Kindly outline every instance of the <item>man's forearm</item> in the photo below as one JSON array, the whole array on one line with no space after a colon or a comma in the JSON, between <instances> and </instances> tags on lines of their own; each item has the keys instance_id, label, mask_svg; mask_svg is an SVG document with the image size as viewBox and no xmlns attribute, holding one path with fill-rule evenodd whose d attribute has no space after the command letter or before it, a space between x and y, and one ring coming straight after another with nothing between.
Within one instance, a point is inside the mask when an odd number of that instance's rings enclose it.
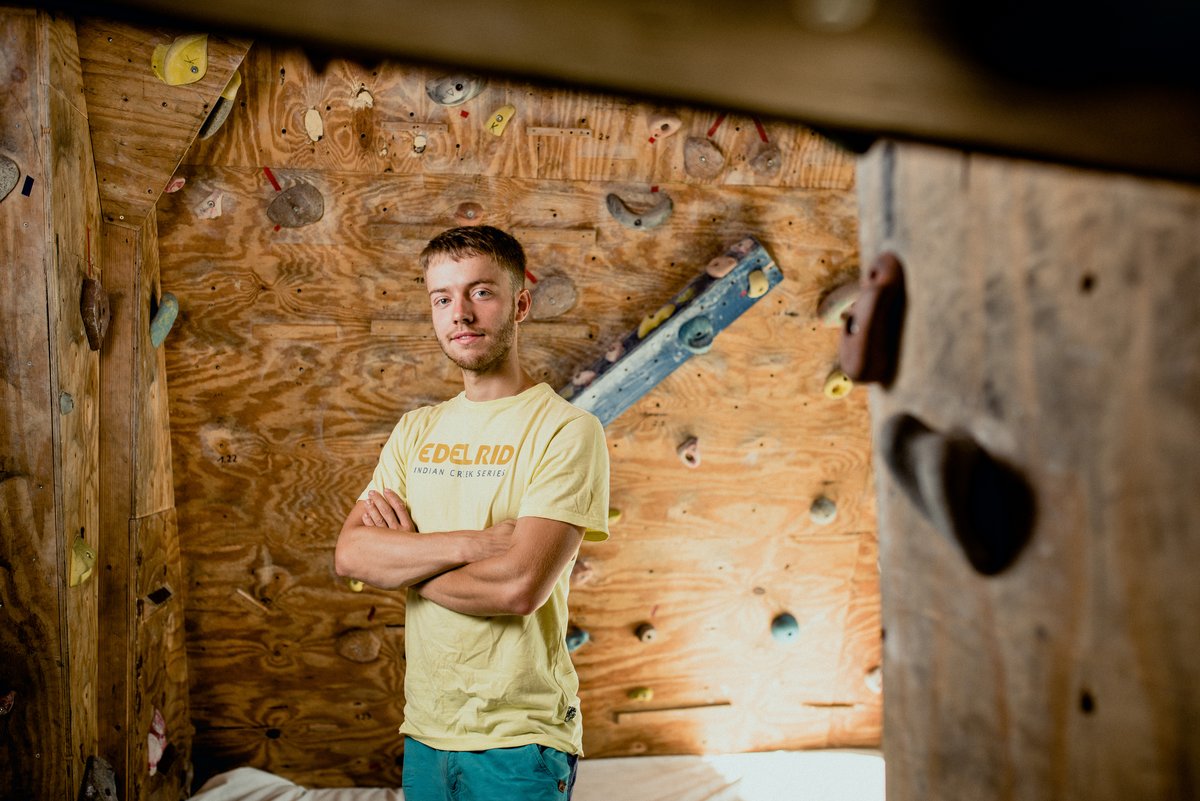
<instances>
[{"instance_id":1,"label":"man's forearm","mask_svg":"<svg viewBox=\"0 0 1200 801\"><path fill-rule=\"evenodd\" d=\"M412 585L466 564L470 561L468 537L474 532L448 532L418 533L372 526L356 526L344 530L338 540L335 551L335 568L339 575L355 578L382 589L395 589Z\"/></svg>"},{"instance_id":2,"label":"man's forearm","mask_svg":"<svg viewBox=\"0 0 1200 801\"><path fill-rule=\"evenodd\" d=\"M442 572L413 587L421 596L446 608L464 614L478 616L509 615L527 615L534 611L521 583L521 575L513 572L502 558L491 558Z\"/></svg>"}]
</instances>

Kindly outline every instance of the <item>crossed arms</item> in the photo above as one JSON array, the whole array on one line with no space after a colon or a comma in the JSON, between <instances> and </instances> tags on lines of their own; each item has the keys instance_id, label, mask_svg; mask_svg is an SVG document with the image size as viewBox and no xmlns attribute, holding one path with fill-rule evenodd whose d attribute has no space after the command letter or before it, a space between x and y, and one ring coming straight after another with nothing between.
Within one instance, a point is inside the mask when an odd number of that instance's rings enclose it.
<instances>
[{"instance_id":1,"label":"crossed arms","mask_svg":"<svg viewBox=\"0 0 1200 801\"><path fill-rule=\"evenodd\" d=\"M339 576L353 577L386 590L410 586L422 596L448 609L470 615L529 615L547 601L554 586L582 540L582 528L560 521L535 516L503 521L481 531L461 531L418 533L402 500L394 491L385 490L384 496L372 491L366 500L359 500L343 524L335 550L335 569Z\"/></svg>"}]
</instances>

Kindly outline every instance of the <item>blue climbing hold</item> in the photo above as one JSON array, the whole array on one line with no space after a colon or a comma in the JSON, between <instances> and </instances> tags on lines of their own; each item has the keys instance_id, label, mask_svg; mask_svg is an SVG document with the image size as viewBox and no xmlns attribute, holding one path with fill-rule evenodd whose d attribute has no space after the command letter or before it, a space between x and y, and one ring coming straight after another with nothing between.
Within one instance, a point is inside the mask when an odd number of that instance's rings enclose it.
<instances>
[{"instance_id":1,"label":"blue climbing hold","mask_svg":"<svg viewBox=\"0 0 1200 801\"><path fill-rule=\"evenodd\" d=\"M710 318L704 314L690 319L681 326L678 335L684 347L694 354L700 354L707 353L712 347L715 335L714 327Z\"/></svg>"},{"instance_id":2,"label":"blue climbing hold","mask_svg":"<svg viewBox=\"0 0 1200 801\"><path fill-rule=\"evenodd\" d=\"M156 348L162 345L176 320L180 310L179 303L175 296L169 292L164 292L159 300L157 309L154 314L150 324L150 334L152 346Z\"/></svg>"},{"instance_id":3,"label":"blue climbing hold","mask_svg":"<svg viewBox=\"0 0 1200 801\"><path fill-rule=\"evenodd\" d=\"M795 641L799 635L799 626L797 620L789 613L786 612L779 615L772 621L771 632L774 639L778 642L786 644Z\"/></svg>"},{"instance_id":4,"label":"blue climbing hold","mask_svg":"<svg viewBox=\"0 0 1200 801\"><path fill-rule=\"evenodd\" d=\"M585 644L590 640L590 636L588 632L577 627L571 627L566 634L566 644L568 652L573 653Z\"/></svg>"}]
</instances>

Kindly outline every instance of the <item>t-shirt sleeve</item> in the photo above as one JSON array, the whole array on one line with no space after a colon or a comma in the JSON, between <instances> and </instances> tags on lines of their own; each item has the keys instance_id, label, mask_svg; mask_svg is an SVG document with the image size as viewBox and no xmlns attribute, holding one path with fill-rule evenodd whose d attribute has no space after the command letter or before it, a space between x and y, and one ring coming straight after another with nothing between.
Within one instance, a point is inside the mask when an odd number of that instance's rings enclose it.
<instances>
[{"instance_id":1,"label":"t-shirt sleeve","mask_svg":"<svg viewBox=\"0 0 1200 801\"><path fill-rule=\"evenodd\" d=\"M394 491L407 503L405 462L404 454L405 421L403 417L394 428L382 451L370 482L360 494L358 500L365 500L371 490L381 493L388 488Z\"/></svg>"},{"instance_id":2,"label":"t-shirt sleeve","mask_svg":"<svg viewBox=\"0 0 1200 801\"><path fill-rule=\"evenodd\" d=\"M533 516L561 521L584 528L584 540L601 541L608 538L609 462L603 428L592 414L572 418L555 433L535 468L521 501L518 517Z\"/></svg>"}]
</instances>

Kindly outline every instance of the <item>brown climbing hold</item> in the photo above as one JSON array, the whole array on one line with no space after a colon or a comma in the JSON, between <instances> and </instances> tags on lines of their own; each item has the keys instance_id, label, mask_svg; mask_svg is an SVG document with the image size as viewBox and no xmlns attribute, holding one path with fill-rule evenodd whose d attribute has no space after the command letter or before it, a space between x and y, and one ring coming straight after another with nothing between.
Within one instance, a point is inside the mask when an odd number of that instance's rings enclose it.
<instances>
[{"instance_id":1,"label":"brown climbing hold","mask_svg":"<svg viewBox=\"0 0 1200 801\"><path fill-rule=\"evenodd\" d=\"M111 313L108 295L100 282L89 277L83 280L80 302L80 311L89 347L93 352L100 349L111 319Z\"/></svg>"},{"instance_id":2,"label":"brown climbing hold","mask_svg":"<svg viewBox=\"0 0 1200 801\"><path fill-rule=\"evenodd\" d=\"M846 318L840 344L840 363L843 370L851 379L861 382L878 382L886 386L891 383L897 370L905 305L905 287L902 264L894 253L885 252L877 256L861 279L861 292Z\"/></svg>"},{"instance_id":3,"label":"brown climbing hold","mask_svg":"<svg viewBox=\"0 0 1200 801\"><path fill-rule=\"evenodd\" d=\"M483 208L479 203L473 202L464 202L459 204L455 212L455 221L461 226L479 225L482 221L483 212Z\"/></svg>"},{"instance_id":4,"label":"brown climbing hold","mask_svg":"<svg viewBox=\"0 0 1200 801\"><path fill-rule=\"evenodd\" d=\"M335 649L339 655L348 660L359 663L368 663L373 661L378 657L382 643L377 633L371 630L356 628L343 633L336 641Z\"/></svg>"},{"instance_id":5,"label":"brown climbing hold","mask_svg":"<svg viewBox=\"0 0 1200 801\"><path fill-rule=\"evenodd\" d=\"M705 138L699 137L690 137L685 141L684 152L684 164L686 173L696 178L709 179L714 178L719 174L725 163L725 157L713 142Z\"/></svg>"},{"instance_id":6,"label":"brown climbing hold","mask_svg":"<svg viewBox=\"0 0 1200 801\"><path fill-rule=\"evenodd\" d=\"M532 307L530 313L531 319L540 320L552 318L561 315L575 307L578 299L578 292L574 283L570 278L562 275L551 275L542 277L532 289Z\"/></svg>"},{"instance_id":7,"label":"brown climbing hold","mask_svg":"<svg viewBox=\"0 0 1200 801\"><path fill-rule=\"evenodd\" d=\"M278 194L268 207L267 213L271 221L283 227L296 228L311 224L321 219L324 211L324 200L320 191L314 185L304 182L299 182Z\"/></svg>"},{"instance_id":8,"label":"brown climbing hold","mask_svg":"<svg viewBox=\"0 0 1200 801\"><path fill-rule=\"evenodd\" d=\"M721 255L713 258L708 264L705 269L706 273L710 276L718 279L723 277L733 270L738 264L737 259L727 255Z\"/></svg>"},{"instance_id":9,"label":"brown climbing hold","mask_svg":"<svg viewBox=\"0 0 1200 801\"><path fill-rule=\"evenodd\" d=\"M1033 495L1027 483L1015 470L995 459L965 433L941 434L911 414L900 414L886 421L880 432L880 450L894 480L914 505L939 532L960 546L972 567L982 575L995 575L1010 566L1031 537L1034 512Z\"/></svg>"},{"instance_id":10,"label":"brown climbing hold","mask_svg":"<svg viewBox=\"0 0 1200 801\"><path fill-rule=\"evenodd\" d=\"M701 462L698 437L691 436L678 446L677 450L677 454L685 466L692 469L697 468Z\"/></svg>"},{"instance_id":11,"label":"brown climbing hold","mask_svg":"<svg viewBox=\"0 0 1200 801\"><path fill-rule=\"evenodd\" d=\"M101 757L93 755L88 757L79 794L80 801L109 801L117 798L117 791L115 771L109 763Z\"/></svg>"},{"instance_id":12,"label":"brown climbing hold","mask_svg":"<svg viewBox=\"0 0 1200 801\"><path fill-rule=\"evenodd\" d=\"M635 635L642 643L650 643L655 641L658 637L657 631L653 625L649 623L641 623L635 630Z\"/></svg>"},{"instance_id":13,"label":"brown climbing hold","mask_svg":"<svg viewBox=\"0 0 1200 801\"><path fill-rule=\"evenodd\" d=\"M782 161L782 154L780 148L773 144L767 144L750 161L751 168L757 173L765 177L772 177L778 175L781 169Z\"/></svg>"}]
</instances>

